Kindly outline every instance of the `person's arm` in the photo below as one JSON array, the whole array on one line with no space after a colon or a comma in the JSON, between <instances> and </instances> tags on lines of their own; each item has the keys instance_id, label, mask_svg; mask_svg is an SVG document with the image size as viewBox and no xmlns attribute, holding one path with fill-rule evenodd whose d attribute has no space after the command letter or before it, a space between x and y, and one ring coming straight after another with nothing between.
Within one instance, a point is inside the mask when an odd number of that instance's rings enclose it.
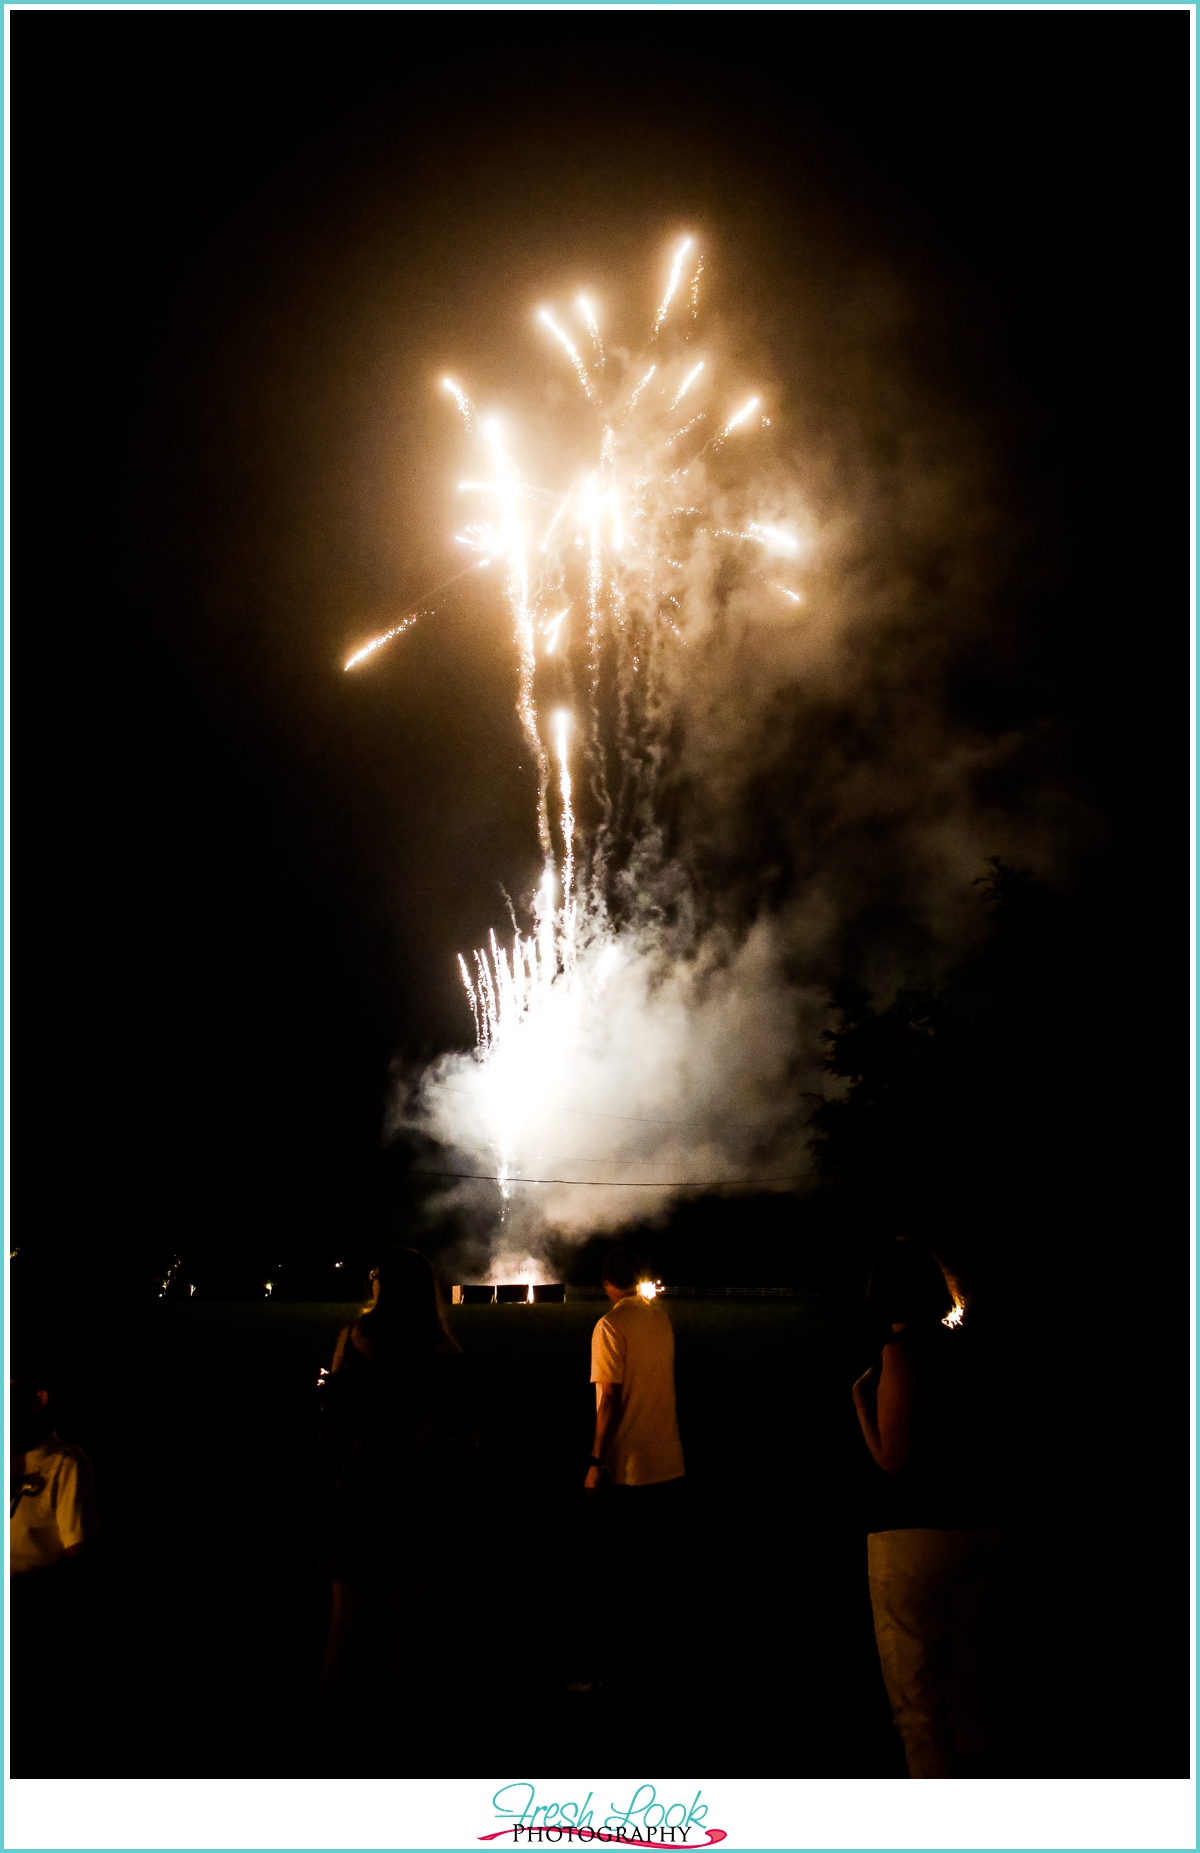
<instances>
[{"instance_id":1,"label":"person's arm","mask_svg":"<svg viewBox=\"0 0 1200 1853\"><path fill-rule=\"evenodd\" d=\"M596 1422L592 1453L595 1461L603 1462L609 1437L615 1430L620 1415L621 1383L598 1383ZM589 1466L585 1480L585 1490L591 1492L599 1487L603 1466L594 1464Z\"/></svg>"},{"instance_id":2,"label":"person's arm","mask_svg":"<svg viewBox=\"0 0 1200 1853\"><path fill-rule=\"evenodd\" d=\"M911 1444L914 1385L911 1362L904 1345L893 1342L884 1347L881 1366L878 1372L873 1367L854 1383L852 1394L865 1442L874 1460L886 1473L897 1474L907 1465ZM870 1389L877 1375L878 1379L873 1407Z\"/></svg>"},{"instance_id":3,"label":"person's arm","mask_svg":"<svg viewBox=\"0 0 1200 1853\"><path fill-rule=\"evenodd\" d=\"M350 1327L348 1326L340 1331L335 1346L332 1362L332 1372L337 1372L342 1366L347 1342L349 1337Z\"/></svg>"}]
</instances>

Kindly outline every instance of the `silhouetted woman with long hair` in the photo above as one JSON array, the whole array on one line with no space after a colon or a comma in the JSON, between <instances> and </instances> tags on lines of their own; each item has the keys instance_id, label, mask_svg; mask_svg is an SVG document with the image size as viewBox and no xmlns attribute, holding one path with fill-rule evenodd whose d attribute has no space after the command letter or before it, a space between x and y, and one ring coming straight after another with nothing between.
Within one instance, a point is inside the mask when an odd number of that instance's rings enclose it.
<instances>
[{"instance_id":1,"label":"silhouetted woman with long hair","mask_svg":"<svg viewBox=\"0 0 1200 1853\"><path fill-rule=\"evenodd\" d=\"M864 1439L875 1463L868 1542L868 1571L875 1630L883 1675L911 1778L951 1777L978 1769L993 1745L981 1667L981 1636L997 1541L988 1487L991 1443L968 1333L960 1327L962 1311L935 1256L916 1242L900 1238L879 1253L872 1270L865 1301L880 1359L852 1387Z\"/></svg>"},{"instance_id":2,"label":"silhouetted woman with long hair","mask_svg":"<svg viewBox=\"0 0 1200 1853\"><path fill-rule=\"evenodd\" d=\"M325 1436L337 1466L330 1514L328 1564L333 1583L331 1621L323 1668L323 1691L332 1699L343 1687L355 1641L367 1620L390 1637L394 1671L401 1687L411 1687L419 1669L421 1618L434 1599L454 1541L473 1444L462 1350L447 1328L429 1260L412 1249L389 1250L371 1276L373 1304L338 1336L326 1389Z\"/></svg>"}]
</instances>

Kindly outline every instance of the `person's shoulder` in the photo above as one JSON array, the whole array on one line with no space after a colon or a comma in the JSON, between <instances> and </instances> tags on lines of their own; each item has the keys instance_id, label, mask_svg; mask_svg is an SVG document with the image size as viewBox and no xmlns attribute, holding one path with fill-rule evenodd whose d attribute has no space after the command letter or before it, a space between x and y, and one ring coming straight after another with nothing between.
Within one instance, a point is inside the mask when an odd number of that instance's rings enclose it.
<instances>
[{"instance_id":1,"label":"person's shoulder","mask_svg":"<svg viewBox=\"0 0 1200 1853\"><path fill-rule=\"evenodd\" d=\"M51 1471L57 1474L79 1472L90 1475L92 1471L90 1459L85 1450L75 1444L58 1440L49 1454L48 1465Z\"/></svg>"},{"instance_id":2,"label":"person's shoulder","mask_svg":"<svg viewBox=\"0 0 1200 1853\"><path fill-rule=\"evenodd\" d=\"M593 1329L593 1343L612 1343L621 1335L621 1322L616 1316L623 1301L615 1305L610 1304L598 1319Z\"/></svg>"}]
</instances>

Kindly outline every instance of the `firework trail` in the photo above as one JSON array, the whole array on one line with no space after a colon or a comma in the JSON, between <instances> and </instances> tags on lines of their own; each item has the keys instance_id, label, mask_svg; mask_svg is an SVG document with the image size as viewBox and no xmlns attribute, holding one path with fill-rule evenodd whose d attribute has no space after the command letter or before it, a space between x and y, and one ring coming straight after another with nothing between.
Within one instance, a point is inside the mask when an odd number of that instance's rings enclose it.
<instances>
[{"instance_id":1,"label":"firework trail","mask_svg":"<svg viewBox=\"0 0 1200 1853\"><path fill-rule=\"evenodd\" d=\"M354 668L396 637L403 634L417 622L417 614L413 613L396 625L372 639L349 658L344 665L344 672Z\"/></svg>"},{"instance_id":2,"label":"firework trail","mask_svg":"<svg viewBox=\"0 0 1200 1853\"><path fill-rule=\"evenodd\" d=\"M658 355L652 365L603 351L596 307L586 294L575 303L591 343L591 371L549 307L536 317L568 358L581 390L582 459L572 479L550 491L534 484L520 467L520 437L493 417L479 417L466 393L450 378L443 382L489 468L486 478L459 483L462 494L480 499L480 520L465 524L456 540L501 571L516 651L517 711L537 772L537 827L544 872L529 905L533 928L502 947L494 935L458 967L477 1036L471 1091L480 1102L488 1156L506 1202L525 1165L536 1103L568 1094L579 1075L582 1043L602 1033L604 991L629 955L632 863L655 840L654 788L663 758L661 656L686 644L687 560L697 544L770 555L777 571L800 547L778 523L748 520L727 527L716 518L719 497L701 460L762 419L757 394L732 413L721 411L710 359L670 350L665 330L695 243L689 236L672 253L668 282L649 335ZM552 825L549 806L551 763L541 732L537 696L541 664L555 692L583 683L589 724L580 728L562 706L552 716L553 755L561 804ZM572 754L587 761L589 800L577 818ZM349 669L414 621L412 617L355 653ZM697 312L702 257L690 273L690 324ZM573 608L587 613L577 638L563 626ZM672 415L686 396L692 416L680 426ZM801 595L783 584L763 581L792 601ZM618 774L610 796L609 761Z\"/></svg>"},{"instance_id":3,"label":"firework trail","mask_svg":"<svg viewBox=\"0 0 1200 1853\"><path fill-rule=\"evenodd\" d=\"M658 312L651 338L657 337L665 319L677 290L683 262L694 241L689 237L684 239L676 251L666 292Z\"/></svg>"}]
</instances>

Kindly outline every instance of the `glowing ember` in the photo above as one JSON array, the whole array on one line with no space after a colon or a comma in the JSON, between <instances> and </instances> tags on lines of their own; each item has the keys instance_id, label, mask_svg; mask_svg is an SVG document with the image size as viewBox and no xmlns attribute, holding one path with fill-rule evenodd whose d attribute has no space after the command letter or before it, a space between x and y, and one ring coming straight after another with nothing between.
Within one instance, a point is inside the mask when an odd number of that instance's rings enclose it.
<instances>
[{"instance_id":1,"label":"glowing ember","mask_svg":"<svg viewBox=\"0 0 1200 1853\"><path fill-rule=\"evenodd\" d=\"M370 641L347 660L343 668L348 671L355 667L392 639L405 633L416 621L415 614L407 617L400 623Z\"/></svg>"},{"instance_id":2,"label":"glowing ember","mask_svg":"<svg viewBox=\"0 0 1200 1853\"><path fill-rule=\"evenodd\" d=\"M945 1315L941 1322L946 1328L954 1328L961 1325L964 1317L965 1305L963 1301L956 1296L954 1305L950 1312Z\"/></svg>"}]
</instances>

